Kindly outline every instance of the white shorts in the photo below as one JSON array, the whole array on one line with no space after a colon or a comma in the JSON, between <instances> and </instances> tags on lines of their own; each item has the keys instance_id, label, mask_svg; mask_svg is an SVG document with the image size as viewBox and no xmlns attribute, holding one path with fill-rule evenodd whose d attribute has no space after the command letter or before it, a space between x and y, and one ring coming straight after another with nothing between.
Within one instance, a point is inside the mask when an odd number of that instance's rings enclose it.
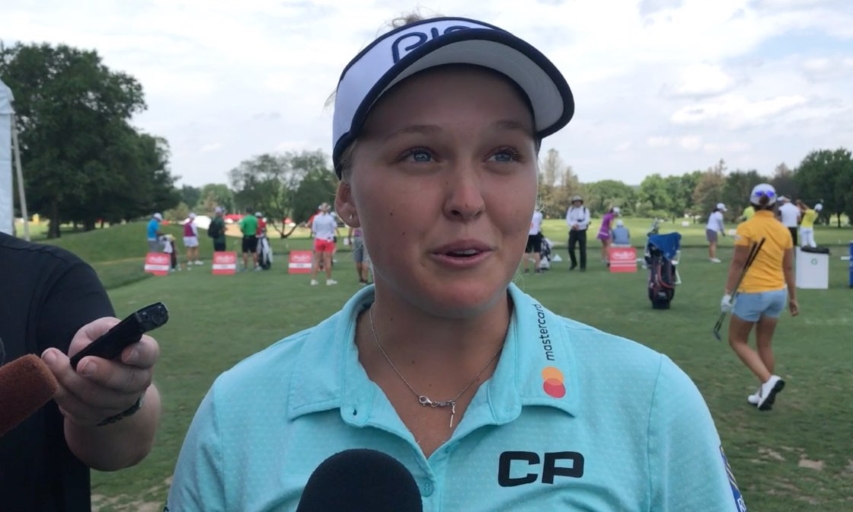
<instances>
[{"instance_id":1,"label":"white shorts","mask_svg":"<svg viewBox=\"0 0 853 512\"><path fill-rule=\"evenodd\" d=\"M194 236L190 237L184 237L183 239L185 247L190 248L198 247L199 245L198 238Z\"/></svg>"}]
</instances>

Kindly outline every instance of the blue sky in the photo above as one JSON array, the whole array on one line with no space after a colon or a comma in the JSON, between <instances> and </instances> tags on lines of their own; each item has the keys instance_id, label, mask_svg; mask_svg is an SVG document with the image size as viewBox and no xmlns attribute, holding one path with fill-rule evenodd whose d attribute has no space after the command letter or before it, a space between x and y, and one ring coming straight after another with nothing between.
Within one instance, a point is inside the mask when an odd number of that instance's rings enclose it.
<instances>
[{"instance_id":1,"label":"blue sky","mask_svg":"<svg viewBox=\"0 0 853 512\"><path fill-rule=\"evenodd\" d=\"M477 18L514 32L547 54L567 77L576 98L576 116L567 128L544 141L544 149L555 148L584 182L615 178L635 185L650 173L675 174L709 167L723 157L731 169L756 169L768 175L781 161L794 168L811 149L853 147L853 2L846 0L594 0L519 2L515 0L402 2L387 0L337 1L207 0L47 0L4 0L0 5L0 37L7 45L17 41L63 43L99 51L108 66L135 75L145 88L148 110L133 120L138 128L168 138L172 148L172 170L191 186L226 181L227 172L243 160L265 152L320 149L330 152L332 110L324 106L345 64L393 18L420 5L424 12Z\"/></svg>"}]
</instances>

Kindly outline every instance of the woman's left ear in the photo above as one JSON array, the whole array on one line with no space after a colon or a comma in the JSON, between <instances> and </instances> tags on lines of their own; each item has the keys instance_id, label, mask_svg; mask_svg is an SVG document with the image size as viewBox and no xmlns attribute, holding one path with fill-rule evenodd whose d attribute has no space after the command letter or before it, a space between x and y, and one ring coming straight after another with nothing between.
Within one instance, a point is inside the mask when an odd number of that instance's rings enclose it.
<instances>
[{"instance_id":1,"label":"woman's left ear","mask_svg":"<svg viewBox=\"0 0 853 512\"><path fill-rule=\"evenodd\" d=\"M349 184L344 181L340 182L336 193L335 204L335 210L343 221L350 227L361 227L351 192L351 188Z\"/></svg>"}]
</instances>

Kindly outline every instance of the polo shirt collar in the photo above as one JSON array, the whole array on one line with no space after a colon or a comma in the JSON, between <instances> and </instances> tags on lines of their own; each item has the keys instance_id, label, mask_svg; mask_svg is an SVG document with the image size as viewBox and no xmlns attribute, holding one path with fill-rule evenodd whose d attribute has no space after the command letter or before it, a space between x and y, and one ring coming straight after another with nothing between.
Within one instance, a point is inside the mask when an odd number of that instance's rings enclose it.
<instances>
[{"instance_id":1,"label":"polo shirt collar","mask_svg":"<svg viewBox=\"0 0 853 512\"><path fill-rule=\"evenodd\" d=\"M465 416L475 416L485 423L504 424L517 419L525 406L541 406L554 408L576 416L580 405L580 383L575 370L576 363L564 320L546 309L511 283L508 290L514 304L513 313L504 348L493 376L479 389ZM394 421L402 425L391 407L381 407L382 400L387 402L378 386L370 380L358 359L358 352L354 341L356 319L374 300L373 286L362 288L347 302L342 310L319 324L308 332L295 362L288 397L288 418L292 420L306 414L339 409L345 422L359 426Z\"/></svg>"}]
</instances>

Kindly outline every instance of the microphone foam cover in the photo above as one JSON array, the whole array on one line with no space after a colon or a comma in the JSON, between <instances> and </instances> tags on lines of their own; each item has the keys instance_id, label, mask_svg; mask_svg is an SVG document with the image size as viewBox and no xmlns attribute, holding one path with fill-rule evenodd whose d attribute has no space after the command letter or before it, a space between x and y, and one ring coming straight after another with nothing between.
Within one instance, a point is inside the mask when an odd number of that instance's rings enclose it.
<instances>
[{"instance_id":1,"label":"microphone foam cover","mask_svg":"<svg viewBox=\"0 0 853 512\"><path fill-rule=\"evenodd\" d=\"M0 367L0 437L23 421L52 399L58 390L58 383L47 365L37 355L29 354Z\"/></svg>"},{"instance_id":2,"label":"microphone foam cover","mask_svg":"<svg viewBox=\"0 0 853 512\"><path fill-rule=\"evenodd\" d=\"M350 449L331 456L318 466L309 479L303 492L297 512L393 512L423 512L420 492L414 478L404 465L391 456L374 450L364 449Z\"/></svg>"}]
</instances>

